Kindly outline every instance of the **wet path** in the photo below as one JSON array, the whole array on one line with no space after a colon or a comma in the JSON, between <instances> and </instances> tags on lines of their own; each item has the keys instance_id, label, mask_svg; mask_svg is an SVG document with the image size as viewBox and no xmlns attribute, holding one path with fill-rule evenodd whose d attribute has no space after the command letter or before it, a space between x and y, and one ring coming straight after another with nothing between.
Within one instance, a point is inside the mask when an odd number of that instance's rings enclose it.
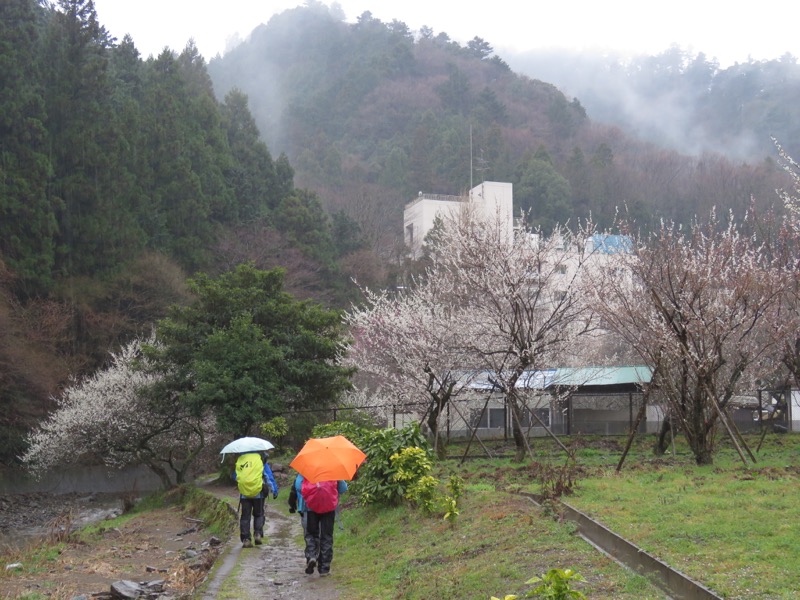
<instances>
[{"instance_id":1,"label":"wet path","mask_svg":"<svg viewBox=\"0 0 800 600\"><path fill-rule=\"evenodd\" d=\"M331 577L321 578L316 574L306 576L302 539L302 526L298 515L288 513L285 502L269 500L265 503L266 523L264 545L243 549L237 535L233 537L219 559L220 563L204 593L202 600L214 600L218 597L237 598L244 600L339 600L339 594L336 589L336 577L334 572ZM230 498L229 488L223 496Z\"/></svg>"}]
</instances>

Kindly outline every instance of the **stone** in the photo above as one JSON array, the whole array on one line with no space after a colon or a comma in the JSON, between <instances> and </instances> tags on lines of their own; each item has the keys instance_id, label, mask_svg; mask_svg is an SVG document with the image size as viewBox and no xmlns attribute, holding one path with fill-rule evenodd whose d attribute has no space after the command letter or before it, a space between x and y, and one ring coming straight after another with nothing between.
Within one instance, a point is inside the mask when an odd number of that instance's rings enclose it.
<instances>
[{"instance_id":1,"label":"stone","mask_svg":"<svg viewBox=\"0 0 800 600\"><path fill-rule=\"evenodd\" d=\"M111 592L113 597L125 600L134 600L141 597L143 593L143 589L138 583L127 580L120 580L111 584Z\"/></svg>"}]
</instances>

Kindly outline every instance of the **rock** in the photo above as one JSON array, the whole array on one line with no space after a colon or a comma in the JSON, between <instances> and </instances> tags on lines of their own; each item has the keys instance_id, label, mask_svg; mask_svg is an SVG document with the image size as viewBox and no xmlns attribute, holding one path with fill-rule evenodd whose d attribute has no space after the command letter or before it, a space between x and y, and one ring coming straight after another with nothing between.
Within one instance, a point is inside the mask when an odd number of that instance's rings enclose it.
<instances>
[{"instance_id":1,"label":"rock","mask_svg":"<svg viewBox=\"0 0 800 600\"><path fill-rule=\"evenodd\" d=\"M147 582L141 582L139 583L127 580L121 580L116 582L111 585L111 589L112 597L125 600L135 600L143 597L148 598L152 598L161 594L164 590L165 580L160 579Z\"/></svg>"},{"instance_id":2,"label":"rock","mask_svg":"<svg viewBox=\"0 0 800 600\"><path fill-rule=\"evenodd\" d=\"M142 587L138 583L127 580L121 580L111 584L111 593L114 598L127 599L134 600L142 596L144 592Z\"/></svg>"},{"instance_id":3,"label":"rock","mask_svg":"<svg viewBox=\"0 0 800 600\"><path fill-rule=\"evenodd\" d=\"M6 565L5 570L7 571L11 570L22 569L23 565L22 563L12 563Z\"/></svg>"},{"instance_id":4,"label":"rock","mask_svg":"<svg viewBox=\"0 0 800 600\"><path fill-rule=\"evenodd\" d=\"M222 542L218 537L214 536L212 536L208 541L209 545L213 547L214 547L218 546L222 544Z\"/></svg>"},{"instance_id":5,"label":"rock","mask_svg":"<svg viewBox=\"0 0 800 600\"><path fill-rule=\"evenodd\" d=\"M146 593L149 594L157 593L159 594L164 591L165 580L161 579L148 582L144 582L140 584L144 588Z\"/></svg>"}]
</instances>

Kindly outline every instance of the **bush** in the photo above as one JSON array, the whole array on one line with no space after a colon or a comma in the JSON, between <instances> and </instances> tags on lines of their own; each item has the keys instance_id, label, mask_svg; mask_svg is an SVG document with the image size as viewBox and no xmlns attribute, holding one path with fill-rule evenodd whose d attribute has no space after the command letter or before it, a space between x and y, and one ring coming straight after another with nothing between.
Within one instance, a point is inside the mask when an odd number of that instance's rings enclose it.
<instances>
[{"instance_id":1,"label":"bush","mask_svg":"<svg viewBox=\"0 0 800 600\"><path fill-rule=\"evenodd\" d=\"M364 447L366 440L370 433L369 429L365 427L349 421L335 421L331 423L319 424L313 428L311 437L316 438L332 437L339 435L344 436L363 451L368 454Z\"/></svg>"},{"instance_id":2,"label":"bush","mask_svg":"<svg viewBox=\"0 0 800 600\"><path fill-rule=\"evenodd\" d=\"M376 504L395 505L405 499L407 490L420 477L429 471L433 456L429 444L420 431L418 424L414 423L402 429L387 428L367 433L359 444L353 440L367 455L367 460L359 469L357 478L352 489L359 497L362 504ZM404 450L411 448L417 449L404 455L404 460L392 459L395 454L399 457ZM423 465L428 464L427 472Z\"/></svg>"}]
</instances>

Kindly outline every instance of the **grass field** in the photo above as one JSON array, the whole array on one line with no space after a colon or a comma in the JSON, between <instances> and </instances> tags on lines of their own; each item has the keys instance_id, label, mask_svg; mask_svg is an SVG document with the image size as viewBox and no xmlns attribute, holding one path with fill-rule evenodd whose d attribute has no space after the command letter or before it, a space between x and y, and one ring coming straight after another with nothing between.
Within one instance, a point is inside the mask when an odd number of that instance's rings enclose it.
<instances>
[{"instance_id":1,"label":"grass field","mask_svg":"<svg viewBox=\"0 0 800 600\"><path fill-rule=\"evenodd\" d=\"M639 438L618 474L615 469L622 454L625 438L587 438L564 440L575 453L573 493L562 499L724 597L731 599L797 599L800 575L794 564L800 557L800 480L800 439L790 435L769 435L757 454L758 437L746 438L758 461L747 466L722 440L713 466L697 467L678 439L672 452L656 459L651 452L653 437ZM345 531L337 531L335 567L340 570L347 598L450 598L481 599L526 591L525 581L554 567L575 569L588 580L578 588L590 598L660 598L665 597L642 578L621 567L576 536L571 522L560 522L556 513L544 511L514 492L542 492L542 479L556 477L543 465L564 466L565 454L550 440L537 440L533 447L534 459L515 464L508 458L475 457L462 462L453 458L438 465L438 475L444 480L449 473L461 474L467 484L459 517L454 525L405 507L383 510L351 507L344 512ZM450 447L450 456L460 456L463 449Z\"/></svg>"}]
</instances>

